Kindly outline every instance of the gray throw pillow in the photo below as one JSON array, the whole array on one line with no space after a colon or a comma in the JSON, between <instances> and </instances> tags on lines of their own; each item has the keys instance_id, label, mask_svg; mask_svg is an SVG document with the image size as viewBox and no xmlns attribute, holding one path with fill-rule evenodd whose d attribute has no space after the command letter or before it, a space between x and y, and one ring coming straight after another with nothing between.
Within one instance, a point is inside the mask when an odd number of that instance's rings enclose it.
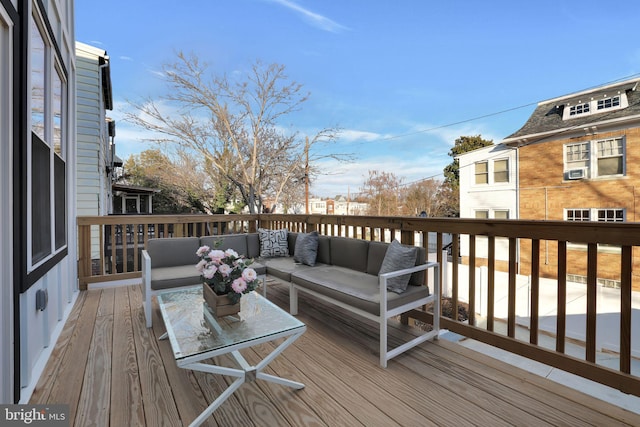
<instances>
[{"instance_id":1,"label":"gray throw pillow","mask_svg":"<svg viewBox=\"0 0 640 427\"><path fill-rule=\"evenodd\" d=\"M417 247L408 247L401 244L395 239L388 247L380 269L379 274L387 273L413 267L415 266L417 254ZM409 274L387 279L387 289L398 294L404 292L407 288L411 275Z\"/></svg>"},{"instance_id":2,"label":"gray throw pillow","mask_svg":"<svg viewBox=\"0 0 640 427\"><path fill-rule=\"evenodd\" d=\"M310 266L314 266L316 262L319 238L316 230L310 233L299 233L296 240L294 255L294 261Z\"/></svg>"},{"instance_id":3,"label":"gray throw pillow","mask_svg":"<svg viewBox=\"0 0 640 427\"><path fill-rule=\"evenodd\" d=\"M289 256L287 235L288 231L287 229L273 230L259 228L258 231L260 243L260 257L284 257Z\"/></svg>"}]
</instances>

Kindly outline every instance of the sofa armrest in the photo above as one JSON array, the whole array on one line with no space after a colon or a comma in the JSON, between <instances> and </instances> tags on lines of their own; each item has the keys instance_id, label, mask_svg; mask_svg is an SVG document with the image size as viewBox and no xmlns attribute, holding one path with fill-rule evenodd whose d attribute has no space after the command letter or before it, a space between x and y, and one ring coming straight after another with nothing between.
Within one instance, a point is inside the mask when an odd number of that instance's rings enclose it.
<instances>
[{"instance_id":1,"label":"sofa armrest","mask_svg":"<svg viewBox=\"0 0 640 427\"><path fill-rule=\"evenodd\" d=\"M426 262L426 263L405 269L384 273L379 275L380 297L380 314L387 312L387 280L390 278L413 273L419 271L427 270L435 267L434 275L438 276L439 272L439 264L436 262ZM439 293L439 277L434 277L434 288L432 292L430 292L430 297L435 297L437 300Z\"/></svg>"}]
</instances>

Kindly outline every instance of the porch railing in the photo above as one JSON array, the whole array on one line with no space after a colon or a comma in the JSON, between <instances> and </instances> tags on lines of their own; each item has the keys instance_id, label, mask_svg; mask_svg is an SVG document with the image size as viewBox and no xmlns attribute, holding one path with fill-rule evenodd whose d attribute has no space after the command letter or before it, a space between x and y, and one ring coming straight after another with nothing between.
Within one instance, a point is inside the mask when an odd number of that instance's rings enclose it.
<instances>
[{"instance_id":1,"label":"porch railing","mask_svg":"<svg viewBox=\"0 0 640 427\"><path fill-rule=\"evenodd\" d=\"M399 239L402 243L423 246L429 252L429 256L442 264L444 293L450 297L453 313L457 313L460 304L468 305L468 321L441 317L441 327L465 336L618 389L624 392L640 396L640 302L637 297L640 293L640 223L571 223L563 221L542 221L312 215L261 214L257 215L206 215L78 217L79 253L79 281L81 290L93 283L140 277L140 252L150 237L198 236L257 231L257 227L305 232L316 230L321 234L384 241ZM595 357L601 349L618 356L619 362L616 368L604 366ZM426 310L415 310L402 320L431 323L433 314ZM567 309L574 301L576 291L585 303L576 311ZM567 347L576 343L583 349L583 355L568 354ZM602 346L605 333L609 343L614 336L612 348ZM542 344L541 337L553 339L551 348ZM550 304L548 294L554 295Z\"/></svg>"}]
</instances>

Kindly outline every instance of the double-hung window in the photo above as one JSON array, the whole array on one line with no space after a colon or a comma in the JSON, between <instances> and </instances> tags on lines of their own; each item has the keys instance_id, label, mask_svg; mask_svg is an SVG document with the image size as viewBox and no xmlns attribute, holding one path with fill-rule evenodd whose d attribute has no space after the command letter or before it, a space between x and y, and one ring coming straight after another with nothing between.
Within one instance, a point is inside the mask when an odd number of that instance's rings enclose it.
<instances>
[{"instance_id":1,"label":"double-hung window","mask_svg":"<svg viewBox=\"0 0 640 427\"><path fill-rule=\"evenodd\" d=\"M35 16L31 16L30 34L31 49L30 60L30 112L31 130L28 151L29 162L27 179L30 205L27 232L29 247L29 272L35 270L57 255L63 255L67 245L67 184L66 175L67 137L66 133L67 113L67 79L62 63L51 43L48 32Z\"/></svg>"},{"instance_id":2,"label":"double-hung window","mask_svg":"<svg viewBox=\"0 0 640 427\"><path fill-rule=\"evenodd\" d=\"M488 162L484 161L483 162L479 162L475 163L475 183L478 184L488 184L488 175L489 177L488 168Z\"/></svg>"},{"instance_id":3,"label":"double-hung window","mask_svg":"<svg viewBox=\"0 0 640 427\"><path fill-rule=\"evenodd\" d=\"M617 176L625 174L625 145L623 137L619 137L564 145L565 163L565 178L570 180L576 179Z\"/></svg>"}]
</instances>

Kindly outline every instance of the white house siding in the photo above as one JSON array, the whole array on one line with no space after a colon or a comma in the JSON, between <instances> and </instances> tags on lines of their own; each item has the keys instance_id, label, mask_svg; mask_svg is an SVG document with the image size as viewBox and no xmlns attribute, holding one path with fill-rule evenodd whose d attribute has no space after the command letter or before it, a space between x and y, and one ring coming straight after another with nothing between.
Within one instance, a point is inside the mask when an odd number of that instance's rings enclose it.
<instances>
[{"instance_id":1,"label":"white house siding","mask_svg":"<svg viewBox=\"0 0 640 427\"><path fill-rule=\"evenodd\" d=\"M23 6L19 11L17 1L0 3L0 123L0 198L3 202L0 206L0 295L0 404L27 402L53 348L77 296L77 243L75 199L75 116L75 61L73 0L50 0L46 1L26 0L19 3ZM31 206L30 165L18 156L17 147L31 147L31 89L27 86L20 90L22 82L14 75L16 63L26 60L30 83L31 52L22 52L16 49L16 42L24 38L29 39L32 30L30 20L33 15L37 21L46 21L43 35L51 61L45 62L45 75L49 78L55 75L51 67L57 61L66 72L64 76L62 104L66 193L66 254L62 256L64 249L58 249L44 268L38 265L31 266L30 235L39 231L31 229L28 219L39 207L37 202ZM35 310L36 292L42 289L48 290L48 305L43 311ZM24 274L28 282L36 280L26 291L18 293ZM17 160L22 160L20 167L28 172L23 175L13 167ZM27 128L19 132L11 126L27 122ZM17 193L13 191L16 184L29 194ZM36 269L41 276L37 280L30 278ZM26 208L16 200L27 200ZM17 346L19 359L13 358ZM27 94L25 99L16 99L21 94ZM17 311L19 324L13 322ZM16 258L20 260L20 265L14 266ZM50 260L57 260L49 269ZM24 141L19 139L21 134L26 136ZM19 236L12 233L18 229Z\"/></svg>"},{"instance_id":2,"label":"white house siding","mask_svg":"<svg viewBox=\"0 0 640 427\"><path fill-rule=\"evenodd\" d=\"M514 219L518 217L517 180L517 151L502 144L497 144L472 151L458 156L460 185L460 218L476 218L476 212L480 210L487 211L490 219L496 218L496 212L508 211L508 219ZM505 183L493 183L494 161L508 158L509 170L509 180ZM487 161L489 182L485 184L476 184L475 177L475 167L476 163ZM497 238L496 243L496 260L508 260L508 240ZM486 238L478 237L476 243L476 256L485 259L488 255L488 247ZM467 236L462 236L460 243L461 256L469 256L469 242Z\"/></svg>"},{"instance_id":3,"label":"white house siding","mask_svg":"<svg viewBox=\"0 0 640 427\"><path fill-rule=\"evenodd\" d=\"M78 215L105 215L110 213L108 184L106 180L106 163L108 158L109 140L106 122L106 112L102 89L102 73L100 68L99 59L107 56L105 51L77 41L76 46L77 76L77 103L78 119L77 134L78 176L77 180L78 210Z\"/></svg>"},{"instance_id":4,"label":"white house siding","mask_svg":"<svg viewBox=\"0 0 640 427\"><path fill-rule=\"evenodd\" d=\"M78 215L106 215L112 212L111 193L110 182L107 178L106 169L108 159L110 159L108 130L106 122L106 112L102 84L102 71L100 67L100 58L108 57L105 51L80 42L76 42L77 84L77 108L78 116L77 131L78 155L77 182L77 209ZM92 259L99 259L100 242L97 226L94 226L91 234Z\"/></svg>"}]
</instances>

